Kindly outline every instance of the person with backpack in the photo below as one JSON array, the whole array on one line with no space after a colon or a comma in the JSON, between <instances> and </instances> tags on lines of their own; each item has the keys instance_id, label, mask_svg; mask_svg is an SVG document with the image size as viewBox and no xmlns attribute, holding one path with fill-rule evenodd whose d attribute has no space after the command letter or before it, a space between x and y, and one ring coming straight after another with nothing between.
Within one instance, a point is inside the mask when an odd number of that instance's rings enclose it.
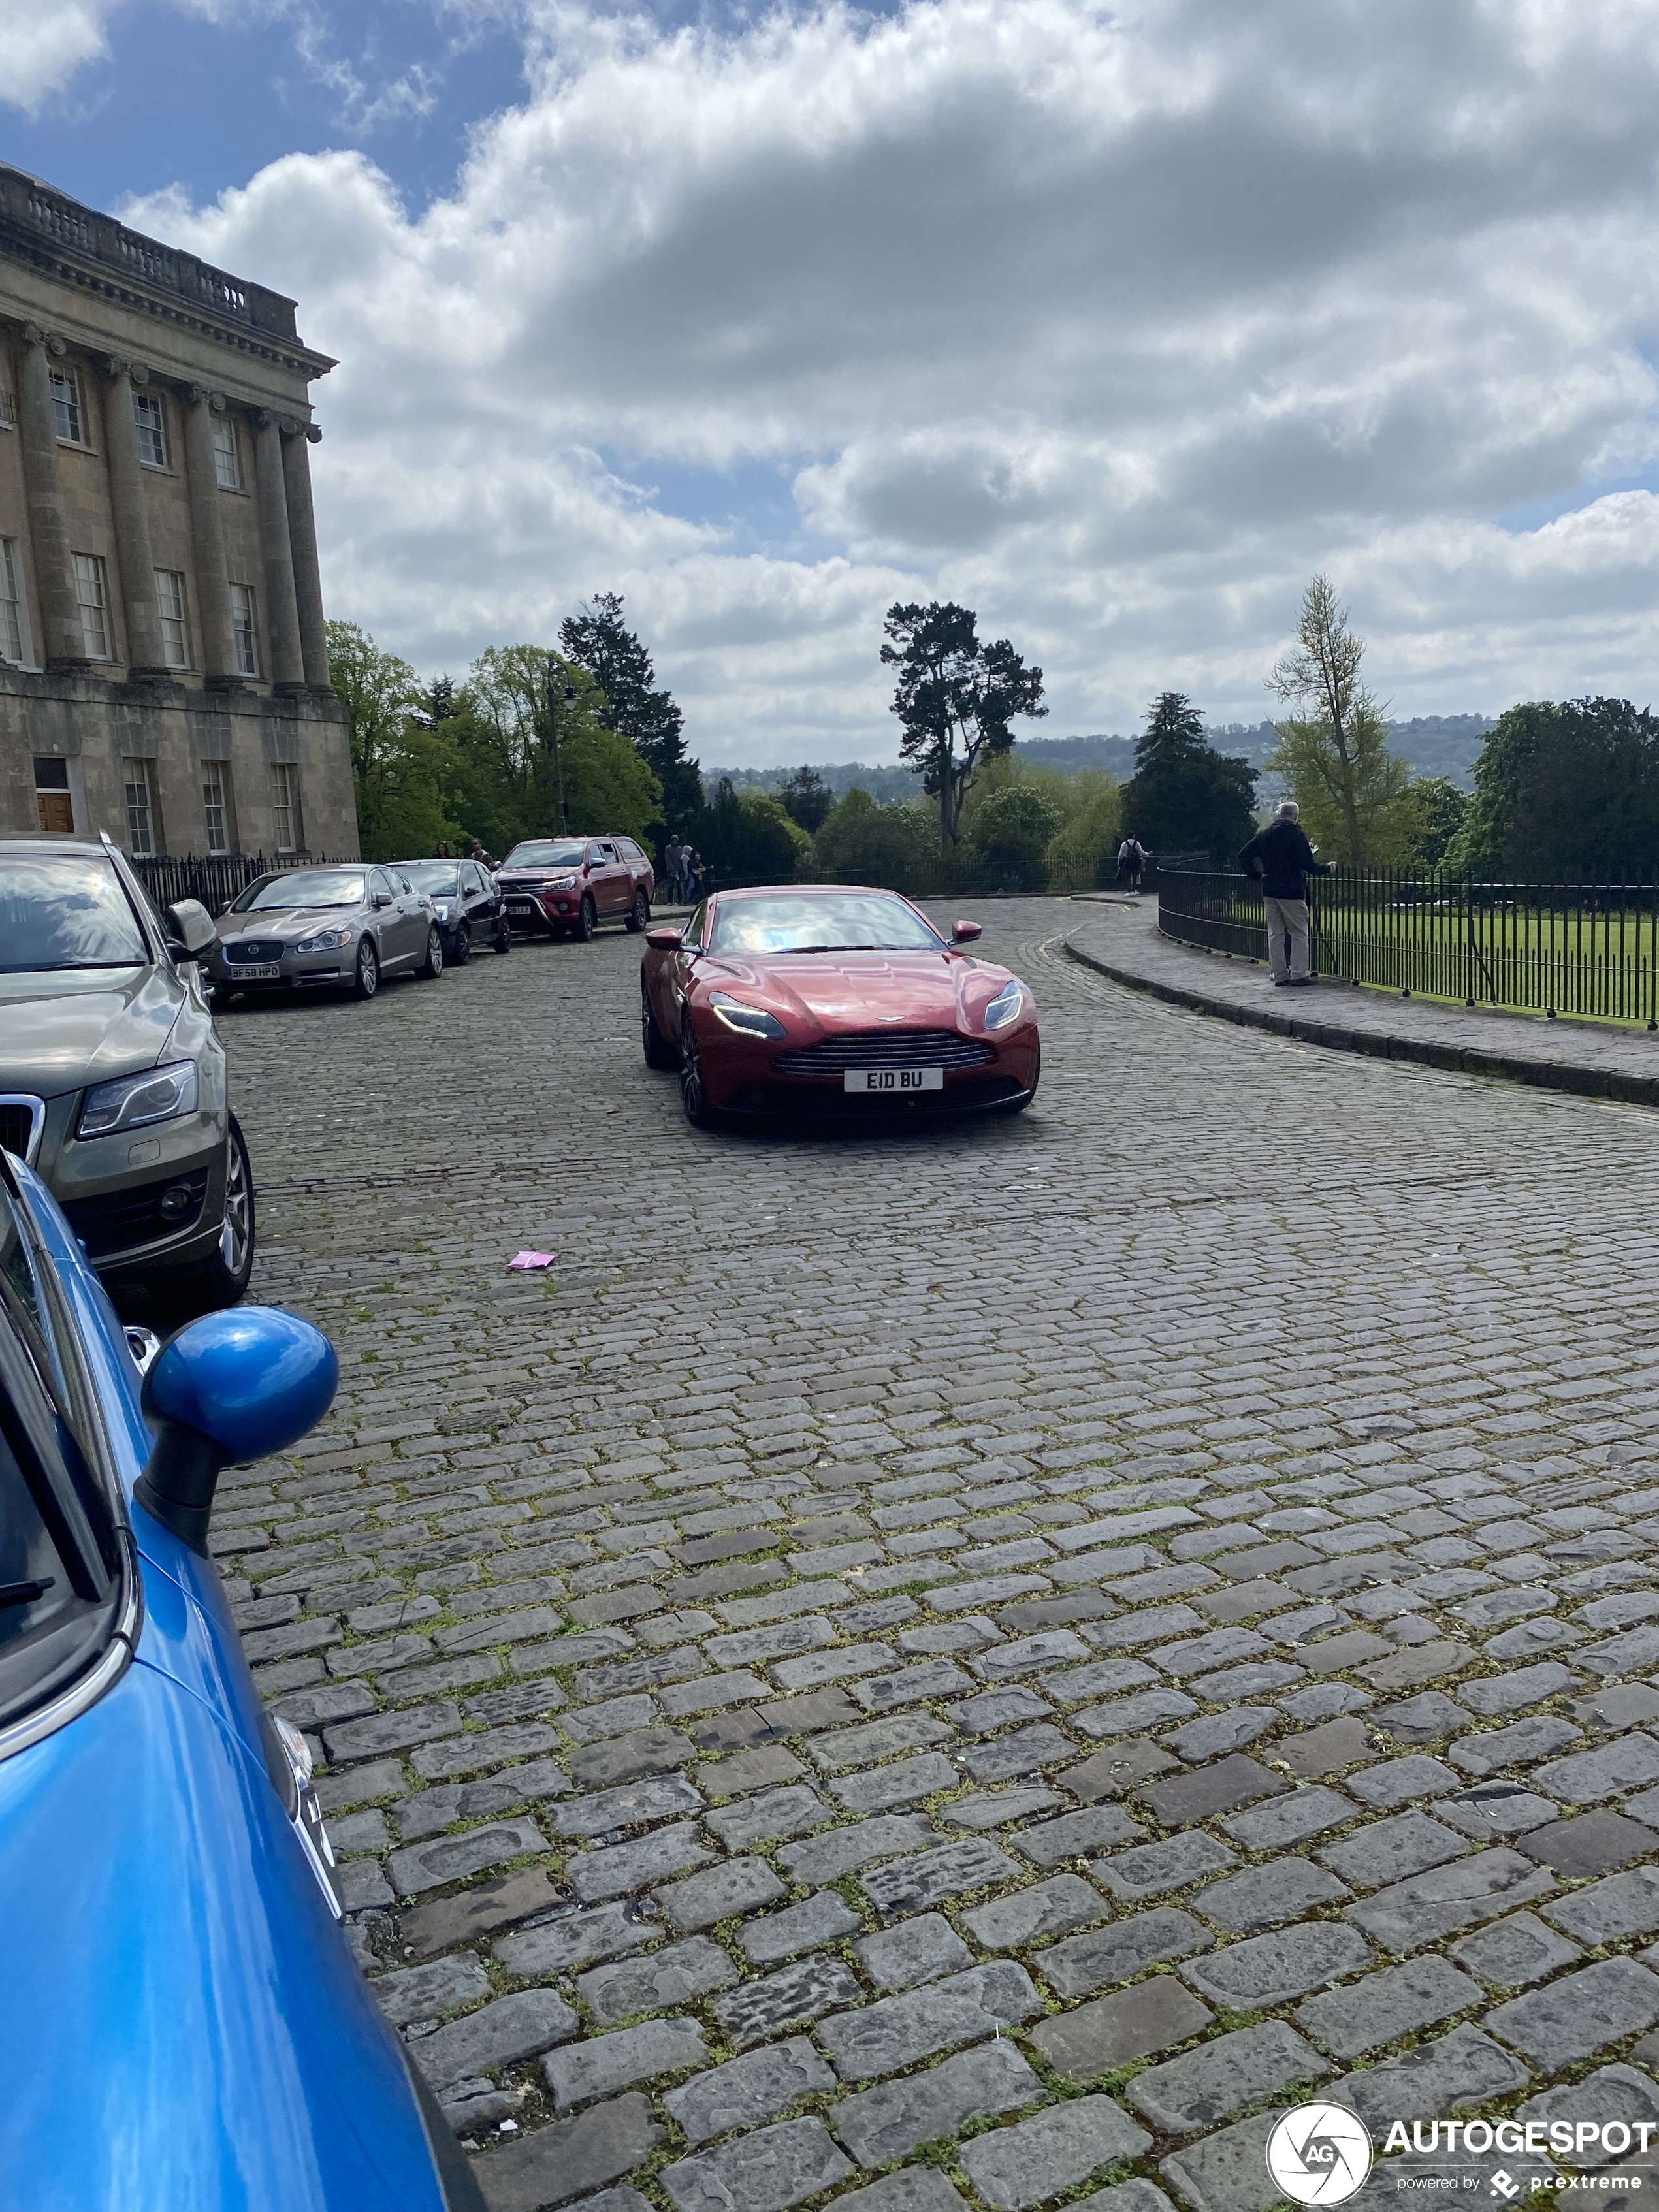
<instances>
[{"instance_id":1,"label":"person with backpack","mask_svg":"<svg viewBox=\"0 0 1659 2212\"><path fill-rule=\"evenodd\" d=\"M1245 877L1262 881L1272 985L1304 987L1313 981L1310 971L1310 929L1304 876L1333 873L1334 864L1320 863L1299 824L1299 808L1294 800L1285 799L1278 805L1273 823L1249 841L1238 856Z\"/></svg>"},{"instance_id":2,"label":"person with backpack","mask_svg":"<svg viewBox=\"0 0 1659 2212\"><path fill-rule=\"evenodd\" d=\"M1117 858L1117 868L1120 878L1127 878L1128 890L1138 896L1147 854L1138 840L1132 833L1125 836L1121 845Z\"/></svg>"}]
</instances>

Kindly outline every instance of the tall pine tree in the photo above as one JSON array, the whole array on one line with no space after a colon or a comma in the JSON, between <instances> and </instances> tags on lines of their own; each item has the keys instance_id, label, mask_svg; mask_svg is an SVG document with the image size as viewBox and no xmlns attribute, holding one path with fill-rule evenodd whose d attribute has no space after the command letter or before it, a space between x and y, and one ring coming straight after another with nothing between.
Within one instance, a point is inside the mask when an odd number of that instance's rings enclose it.
<instances>
[{"instance_id":1,"label":"tall pine tree","mask_svg":"<svg viewBox=\"0 0 1659 2212\"><path fill-rule=\"evenodd\" d=\"M1253 832L1255 775L1246 761L1218 754L1205 735L1202 714L1184 694L1166 691L1152 704L1146 730L1136 743L1135 774L1122 792L1124 824L1154 854L1201 849L1218 862L1235 854Z\"/></svg>"},{"instance_id":2,"label":"tall pine tree","mask_svg":"<svg viewBox=\"0 0 1659 2212\"><path fill-rule=\"evenodd\" d=\"M668 690L656 688L654 665L639 637L623 623L623 598L617 592L600 592L576 616L565 619L559 637L565 654L594 677L608 703L611 726L631 741L662 785L664 817L670 833L690 832L703 805L699 764L686 753L682 714Z\"/></svg>"}]
</instances>

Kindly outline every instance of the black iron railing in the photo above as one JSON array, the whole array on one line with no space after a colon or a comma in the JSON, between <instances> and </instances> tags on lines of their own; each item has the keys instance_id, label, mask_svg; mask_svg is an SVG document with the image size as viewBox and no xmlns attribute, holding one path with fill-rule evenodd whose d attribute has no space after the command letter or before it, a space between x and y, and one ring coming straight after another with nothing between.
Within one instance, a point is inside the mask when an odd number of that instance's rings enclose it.
<instances>
[{"instance_id":1,"label":"black iron railing","mask_svg":"<svg viewBox=\"0 0 1659 2212\"><path fill-rule=\"evenodd\" d=\"M1659 1027L1659 888L1651 881L1611 884L1491 883L1437 873L1340 869L1309 884L1315 972L1395 992L1465 1004ZM1260 963L1267 958L1267 927L1261 882L1220 872L1164 870L1158 878L1160 931L1176 939Z\"/></svg>"},{"instance_id":2,"label":"black iron railing","mask_svg":"<svg viewBox=\"0 0 1659 2212\"><path fill-rule=\"evenodd\" d=\"M243 890L263 874L301 865L328 865L328 855L285 854L276 859L239 853L204 856L128 856L130 863L156 906L162 908L179 899L198 899L216 920Z\"/></svg>"}]
</instances>

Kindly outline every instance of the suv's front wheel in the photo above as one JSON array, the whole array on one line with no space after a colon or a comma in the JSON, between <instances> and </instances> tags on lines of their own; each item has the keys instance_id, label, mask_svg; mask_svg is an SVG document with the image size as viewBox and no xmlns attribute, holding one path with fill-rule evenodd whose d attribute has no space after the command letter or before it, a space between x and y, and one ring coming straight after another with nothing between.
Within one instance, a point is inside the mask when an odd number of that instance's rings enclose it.
<instances>
[{"instance_id":1,"label":"suv's front wheel","mask_svg":"<svg viewBox=\"0 0 1659 2212\"><path fill-rule=\"evenodd\" d=\"M246 1294L252 1271L256 1232L254 1188L247 1147L234 1115L228 1117L223 1224L218 1245L211 1259L179 1274L167 1287L175 1290L176 1302L197 1315L231 1306Z\"/></svg>"}]
</instances>

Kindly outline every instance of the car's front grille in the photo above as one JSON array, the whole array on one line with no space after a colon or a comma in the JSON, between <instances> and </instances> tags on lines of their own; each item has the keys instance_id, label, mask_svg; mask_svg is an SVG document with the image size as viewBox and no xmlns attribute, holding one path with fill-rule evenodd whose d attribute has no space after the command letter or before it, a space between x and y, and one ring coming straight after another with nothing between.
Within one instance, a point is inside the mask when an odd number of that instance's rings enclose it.
<instances>
[{"instance_id":1,"label":"car's front grille","mask_svg":"<svg viewBox=\"0 0 1659 2212\"><path fill-rule=\"evenodd\" d=\"M0 1147L26 1161L31 1158L35 1135L44 1119L44 1103L39 1098L19 1093L0 1099Z\"/></svg>"},{"instance_id":2,"label":"car's front grille","mask_svg":"<svg viewBox=\"0 0 1659 2212\"><path fill-rule=\"evenodd\" d=\"M990 1045L945 1030L885 1030L839 1036L816 1046L783 1054L773 1063L778 1073L797 1076L827 1075L848 1070L872 1070L902 1068L962 1068L982 1066L995 1059Z\"/></svg>"},{"instance_id":3,"label":"car's front grille","mask_svg":"<svg viewBox=\"0 0 1659 2212\"><path fill-rule=\"evenodd\" d=\"M208 1192L208 1170L204 1168L180 1176L172 1176L90 1198L68 1200L62 1207L74 1233L83 1243L88 1257L94 1260L154 1243L197 1224ZM164 1215L159 1207L162 1194L180 1185L189 1191L191 1202L173 1216Z\"/></svg>"},{"instance_id":4,"label":"car's front grille","mask_svg":"<svg viewBox=\"0 0 1659 2212\"><path fill-rule=\"evenodd\" d=\"M223 954L228 963L267 963L280 961L286 948L281 941L264 942L243 939L226 943Z\"/></svg>"}]
</instances>

